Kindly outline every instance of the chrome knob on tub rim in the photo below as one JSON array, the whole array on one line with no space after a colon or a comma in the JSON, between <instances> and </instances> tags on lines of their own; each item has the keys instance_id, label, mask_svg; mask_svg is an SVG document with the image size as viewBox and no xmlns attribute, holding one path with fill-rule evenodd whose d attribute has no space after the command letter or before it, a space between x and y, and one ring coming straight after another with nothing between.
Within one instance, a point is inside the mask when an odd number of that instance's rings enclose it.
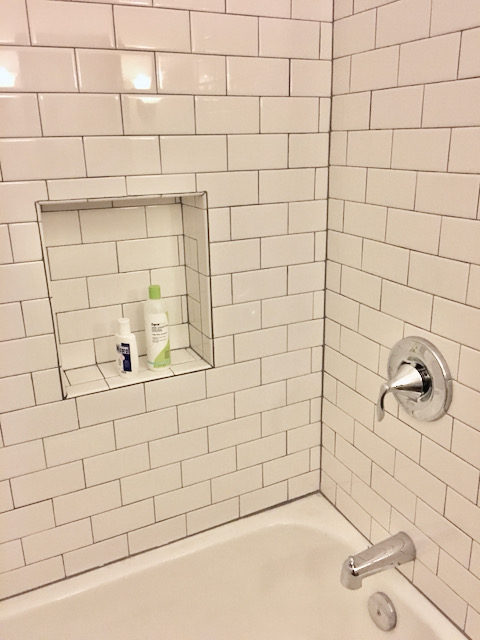
<instances>
[{"instance_id":1,"label":"chrome knob on tub rim","mask_svg":"<svg viewBox=\"0 0 480 640\"><path fill-rule=\"evenodd\" d=\"M385 416L384 404L386 395L391 392L409 415L424 421L435 421L444 415L450 405L452 397L452 380L448 366L442 355L435 346L424 338L414 336L402 339L394 345L389 356L388 365L388 381L381 385L377 406L377 418L380 422Z\"/></svg>"}]
</instances>

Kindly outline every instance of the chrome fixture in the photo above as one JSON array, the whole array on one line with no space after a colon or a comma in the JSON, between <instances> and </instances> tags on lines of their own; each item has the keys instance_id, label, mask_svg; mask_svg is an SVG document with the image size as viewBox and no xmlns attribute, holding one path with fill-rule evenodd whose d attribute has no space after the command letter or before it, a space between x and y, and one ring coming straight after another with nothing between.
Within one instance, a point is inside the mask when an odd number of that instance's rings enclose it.
<instances>
[{"instance_id":1,"label":"chrome fixture","mask_svg":"<svg viewBox=\"0 0 480 640\"><path fill-rule=\"evenodd\" d=\"M451 376L447 365L443 357L433 344L420 337L409 337L401 340L395 344L391 351L388 362L388 381L381 385L377 406L377 420L381 421L385 416L384 403L386 394L391 391L407 413L419 420L430 421L436 420L445 414L450 404L452 395L452 385Z\"/></svg>"},{"instance_id":2,"label":"chrome fixture","mask_svg":"<svg viewBox=\"0 0 480 640\"><path fill-rule=\"evenodd\" d=\"M368 602L368 610L371 618L378 628L384 631L392 630L396 626L397 618L395 608L389 597L384 593L380 592L376 592L369 597Z\"/></svg>"},{"instance_id":3,"label":"chrome fixture","mask_svg":"<svg viewBox=\"0 0 480 640\"><path fill-rule=\"evenodd\" d=\"M343 562L341 573L341 581L342 585L349 589L355 590L361 588L363 578L400 565L415 559L416 555L415 547L410 537L405 532L401 532L389 538L368 548L355 556L350 556Z\"/></svg>"}]
</instances>

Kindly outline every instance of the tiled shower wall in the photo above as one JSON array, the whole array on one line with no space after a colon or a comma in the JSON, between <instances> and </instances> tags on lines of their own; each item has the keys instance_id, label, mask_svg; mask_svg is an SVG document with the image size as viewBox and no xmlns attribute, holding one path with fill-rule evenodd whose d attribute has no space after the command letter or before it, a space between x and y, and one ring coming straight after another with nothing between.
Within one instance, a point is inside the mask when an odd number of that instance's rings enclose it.
<instances>
[{"instance_id":1,"label":"tiled shower wall","mask_svg":"<svg viewBox=\"0 0 480 640\"><path fill-rule=\"evenodd\" d=\"M326 326L322 469L322 488L335 505L373 542L399 530L409 531L417 544L418 561L404 573L470 637L480 639L480 510L478 506L480 451L480 63L480 4L474 0L335 0L335 11ZM411 419L389 398L385 420L377 423L374 410L390 347L400 338L412 335L424 336L444 354L453 376L453 401L447 415L432 424Z\"/></svg>"},{"instance_id":2,"label":"tiled shower wall","mask_svg":"<svg viewBox=\"0 0 480 640\"><path fill-rule=\"evenodd\" d=\"M1 596L8 596L164 543L318 489L319 480L320 411L327 176L330 105L332 1L326 0L136 0L99 2L64 0L4 0L0 1L0 201L1 265L0 308L2 329L0 394L1 412L0 484ZM208 192L216 369L62 401L34 201L204 191Z\"/></svg>"}]
</instances>

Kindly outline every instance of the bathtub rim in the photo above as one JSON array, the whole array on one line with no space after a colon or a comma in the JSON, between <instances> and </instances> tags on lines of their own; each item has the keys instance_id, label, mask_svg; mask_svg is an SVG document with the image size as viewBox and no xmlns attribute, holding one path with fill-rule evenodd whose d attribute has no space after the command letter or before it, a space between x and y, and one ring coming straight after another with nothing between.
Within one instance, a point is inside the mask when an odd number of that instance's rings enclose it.
<instances>
[{"instance_id":1,"label":"bathtub rim","mask_svg":"<svg viewBox=\"0 0 480 640\"><path fill-rule=\"evenodd\" d=\"M371 544L324 495L316 492L244 517L189 536L92 569L0 601L0 622L23 612L57 602L116 581L152 568L157 565L173 561L229 541L241 538L262 529L292 525L317 531L344 545L348 549L347 553L356 552ZM421 591L396 570L393 575L401 591L405 593L412 610L419 611L427 604L427 618L434 618L443 627L437 640L462 640L468 636L452 621Z\"/></svg>"}]
</instances>

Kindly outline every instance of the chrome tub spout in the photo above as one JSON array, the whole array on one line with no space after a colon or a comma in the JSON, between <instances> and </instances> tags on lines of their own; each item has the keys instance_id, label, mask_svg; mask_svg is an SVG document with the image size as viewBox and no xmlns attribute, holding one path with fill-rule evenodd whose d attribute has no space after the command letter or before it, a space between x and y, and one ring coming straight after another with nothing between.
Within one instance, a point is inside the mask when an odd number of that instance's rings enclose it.
<instances>
[{"instance_id":1,"label":"chrome tub spout","mask_svg":"<svg viewBox=\"0 0 480 640\"><path fill-rule=\"evenodd\" d=\"M415 547L410 537L405 532L401 532L380 542L353 556L349 556L343 563L341 573L341 581L342 585L349 589L359 589L362 585L363 578L400 565L415 559L416 555Z\"/></svg>"}]
</instances>

